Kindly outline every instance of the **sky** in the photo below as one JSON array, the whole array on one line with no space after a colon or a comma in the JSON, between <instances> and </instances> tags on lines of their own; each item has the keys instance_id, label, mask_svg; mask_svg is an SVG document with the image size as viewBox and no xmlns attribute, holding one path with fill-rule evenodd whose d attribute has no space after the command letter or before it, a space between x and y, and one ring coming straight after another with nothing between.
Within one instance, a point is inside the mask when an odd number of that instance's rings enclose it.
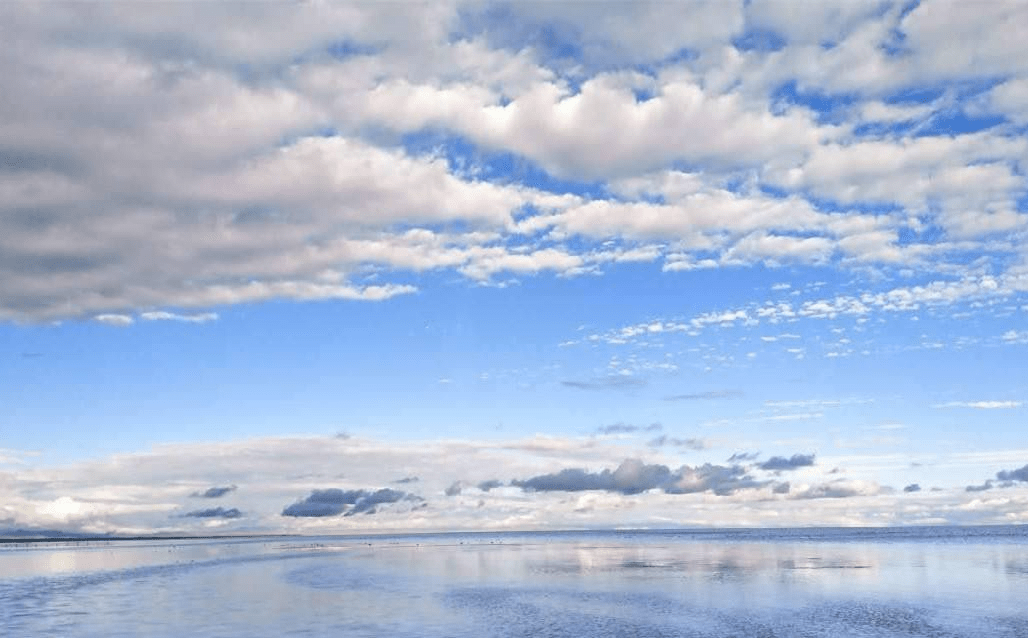
<instances>
[{"instance_id":1,"label":"sky","mask_svg":"<svg viewBox=\"0 0 1028 638\"><path fill-rule=\"evenodd\" d=\"M341 533L389 531L1028 523L1028 4L1017 2L715 1L710 2L156 3L0 3L0 352L0 533Z\"/></svg>"}]
</instances>

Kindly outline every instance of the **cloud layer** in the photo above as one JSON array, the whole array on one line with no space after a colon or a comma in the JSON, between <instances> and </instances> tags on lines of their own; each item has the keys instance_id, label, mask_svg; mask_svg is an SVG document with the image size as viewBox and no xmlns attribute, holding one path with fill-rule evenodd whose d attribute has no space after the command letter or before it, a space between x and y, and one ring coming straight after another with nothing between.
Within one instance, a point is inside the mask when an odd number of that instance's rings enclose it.
<instances>
[{"instance_id":1,"label":"cloud layer","mask_svg":"<svg viewBox=\"0 0 1028 638\"><path fill-rule=\"evenodd\" d=\"M783 17L764 3L623 4L603 18L572 4L492 7L458 1L403 12L365 3L261 7L237 23L216 6L92 8L14 3L3 6L0 69L6 99L0 109L0 266L0 319L29 322L89 317L116 327L143 321L208 322L219 317L211 308L271 299L380 301L419 290L418 272L449 271L476 285L547 273L574 276L649 261L668 273L759 264L830 265L890 272L913 268L950 286L954 269L986 255L1008 290L1024 291L1024 192L1023 88L1028 85L1028 53L1011 29L1026 18L1023 6L998 3L976 12L947 2L869 5Z\"/></svg>"},{"instance_id":2,"label":"cloud layer","mask_svg":"<svg viewBox=\"0 0 1028 638\"><path fill-rule=\"evenodd\" d=\"M873 468L889 462L890 457L818 458L818 464L805 464L805 454L778 457L790 461L799 456L785 483L777 470L764 470L751 455L726 464L708 460L682 465L646 444L649 433L639 432L627 439L541 437L505 440L428 440L397 443L365 438L314 437L254 439L210 444L166 445L149 452L49 468L0 469L0 517L8 528L97 534L208 533L212 530L284 533L469 529L549 529L635 525L647 527L707 526L853 525L1018 522L1028 507L1028 469L1016 464L995 474L988 489L1004 487L1002 499L986 499L960 485L917 491L905 482L892 487L876 482ZM214 485L238 485L231 505L208 508L189 507L207 488L196 485L195 469L202 466ZM935 461L974 472L1025 454L1021 452L958 456ZM380 486L394 482L398 467L417 472L418 481L404 484L404 491ZM725 452L716 450L689 453L721 458Z\"/></svg>"}]
</instances>

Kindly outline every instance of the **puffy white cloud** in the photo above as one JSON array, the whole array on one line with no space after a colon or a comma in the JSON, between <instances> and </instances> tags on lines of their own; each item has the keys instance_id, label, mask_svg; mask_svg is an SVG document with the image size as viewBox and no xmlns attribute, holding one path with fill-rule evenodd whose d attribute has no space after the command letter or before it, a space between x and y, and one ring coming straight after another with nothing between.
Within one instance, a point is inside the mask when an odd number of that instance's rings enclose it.
<instances>
[{"instance_id":1,"label":"puffy white cloud","mask_svg":"<svg viewBox=\"0 0 1028 638\"><path fill-rule=\"evenodd\" d=\"M132 316L120 314L101 314L94 317L94 320L108 325L117 326L125 326L130 325L135 322Z\"/></svg>"},{"instance_id":2,"label":"puffy white cloud","mask_svg":"<svg viewBox=\"0 0 1028 638\"><path fill-rule=\"evenodd\" d=\"M1020 122L1025 71L1015 27L1025 9L998 3L976 10L952 3L922 3L908 12L875 3L829 3L813 8L771 3L707 2L684 4L618 3L601 12L571 3L489 5L437 3L397 12L385 6L351 3L253 7L242 16L218 6L124 8L13 4L2 6L0 68L5 98L0 109L0 320L38 321L78 317L123 324L174 307L180 316L205 316L205 307L275 298L380 300L416 290L406 273L449 268L477 284L510 275L597 273L629 261L657 261L668 275L730 265L799 263L862 268L905 266L941 272L961 267L962 250L1002 259L1028 227L1021 164L1028 153L1024 136L1003 126L966 134L923 133L934 117L974 106L953 90L925 104L890 100L889 92L988 75L1001 81L973 104ZM778 95L787 83L797 91L846 92L852 97L821 112ZM419 135L443 140L437 151L404 150ZM537 36L544 23L573 56ZM368 265L380 267L374 283L360 276ZM519 166L548 173L537 184ZM774 47L747 46L768 35Z\"/></svg>"},{"instance_id":3,"label":"puffy white cloud","mask_svg":"<svg viewBox=\"0 0 1028 638\"><path fill-rule=\"evenodd\" d=\"M997 86L990 91L988 99L988 106L1018 123L1028 122L1028 78L1022 77L1008 80Z\"/></svg>"}]
</instances>

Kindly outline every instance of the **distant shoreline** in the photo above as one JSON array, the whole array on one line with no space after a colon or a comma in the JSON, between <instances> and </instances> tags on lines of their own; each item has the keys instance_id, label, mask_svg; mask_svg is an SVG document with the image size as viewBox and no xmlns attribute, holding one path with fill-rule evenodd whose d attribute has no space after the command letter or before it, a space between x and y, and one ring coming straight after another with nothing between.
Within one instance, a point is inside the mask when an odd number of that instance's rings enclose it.
<instances>
[{"instance_id":1,"label":"distant shoreline","mask_svg":"<svg viewBox=\"0 0 1028 638\"><path fill-rule=\"evenodd\" d=\"M23 544L69 542L131 541L216 540L267 538L283 538L297 536L292 534L240 534L238 535L187 535L165 536L161 535L143 536L69 536L25 537L0 537L0 544Z\"/></svg>"},{"instance_id":2,"label":"distant shoreline","mask_svg":"<svg viewBox=\"0 0 1028 638\"><path fill-rule=\"evenodd\" d=\"M922 531L958 530L979 532L1005 530L1019 536L1028 531L1028 525L1021 523L1002 523L983 525L936 525L856 527L842 526L772 527L735 527L635 528L601 528L542 530L464 530L322 534L296 534L268 533L200 535L74 536L0 536L0 544L22 544L151 541L196 541L260 539L311 538L325 537L363 539L375 537L425 537L454 535L509 536L541 534L546 535L605 533L646 534L681 534L700 537L707 536L725 536L742 539L763 533L785 537L798 537L819 532L834 532L841 535L849 534L859 536L870 534L901 537L906 534Z\"/></svg>"}]
</instances>

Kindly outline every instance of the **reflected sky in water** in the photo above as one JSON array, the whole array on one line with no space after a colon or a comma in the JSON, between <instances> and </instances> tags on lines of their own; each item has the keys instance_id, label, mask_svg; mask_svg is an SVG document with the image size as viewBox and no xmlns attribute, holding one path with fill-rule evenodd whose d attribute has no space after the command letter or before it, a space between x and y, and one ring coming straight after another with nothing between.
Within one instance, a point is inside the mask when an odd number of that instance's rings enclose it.
<instances>
[{"instance_id":1,"label":"reflected sky in water","mask_svg":"<svg viewBox=\"0 0 1028 638\"><path fill-rule=\"evenodd\" d=\"M1028 533L1022 527L970 529L838 530L478 534L169 541L125 541L0 544L0 635L7 636L529 636L932 636L1028 636Z\"/></svg>"}]
</instances>

